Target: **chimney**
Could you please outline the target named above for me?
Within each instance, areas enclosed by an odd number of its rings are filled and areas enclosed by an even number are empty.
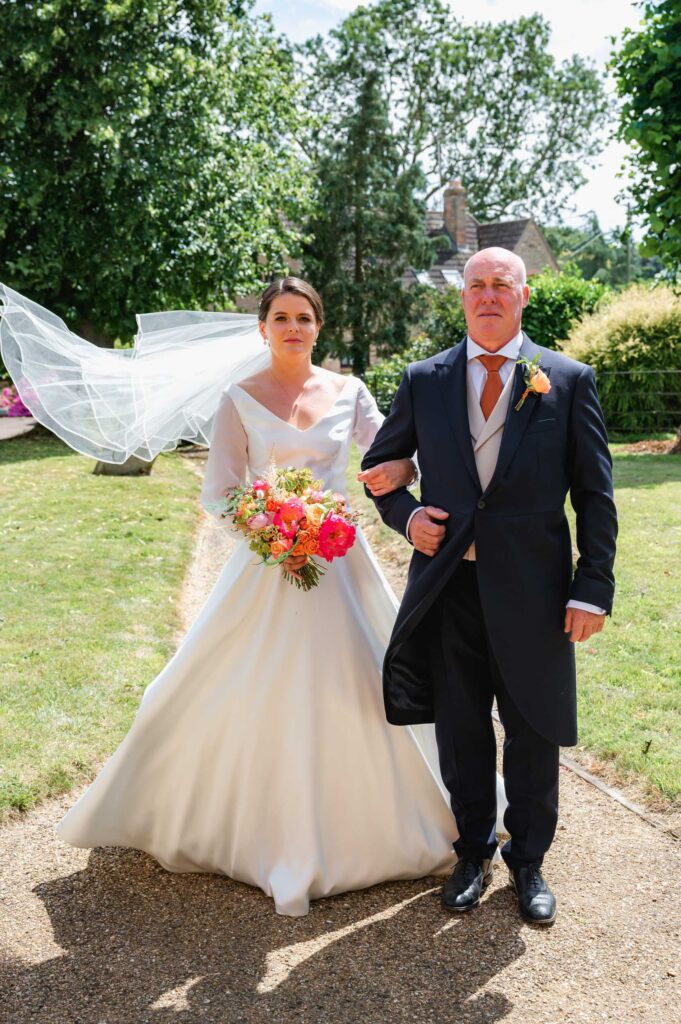
[[[449,182],[444,192],[444,224],[455,243],[457,250],[466,250],[466,191],[460,180],[456,179]]]

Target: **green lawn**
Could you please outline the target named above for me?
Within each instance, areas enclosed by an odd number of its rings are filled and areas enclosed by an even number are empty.
[[[66,790],[75,782],[90,776],[94,766],[110,753],[129,726],[141,694],[172,653],[177,622],[176,597],[189,559],[198,515],[198,478],[183,459],[173,455],[159,458],[150,477],[120,478],[92,476],[93,463],[42,433],[0,443],[0,816],[8,807],[27,808],[46,795]]]
[[[0,816],[10,807],[25,808],[84,779],[114,748],[130,724],[143,690],[172,654],[178,624],[175,598],[190,556],[198,514],[199,481],[185,461],[174,455],[160,457],[150,478],[93,477],[92,463],[42,434],[0,444]],[[680,671],[678,641],[681,613],[681,457],[627,454],[615,445],[615,478],[621,523],[615,612],[602,635],[578,649],[581,742],[600,758],[614,761],[619,771],[635,771],[654,792],[672,800],[681,794]],[[371,543],[399,575],[405,572],[411,548],[382,523],[354,480],[358,460],[355,453],[350,485]]]
[[[647,784],[651,793],[672,800],[681,797],[681,656],[679,652],[681,629],[681,456],[627,454],[623,445],[613,445],[615,487],[620,524],[616,569],[617,587],[613,617],[607,621],[604,631],[590,642],[578,646],[578,676],[580,743],[603,761],[612,761],[622,777],[633,771]],[[406,568],[411,549],[379,521],[374,508],[365,498],[358,483],[350,484],[371,542],[382,558]],[[355,454],[354,471],[359,463]]]
[[[681,657],[679,651],[681,621],[681,457],[665,455],[630,455],[618,444],[613,450],[616,496],[620,525],[615,573],[617,585],[614,610],[601,635],[578,648],[580,742],[601,758],[614,761],[619,770],[636,772],[645,779],[652,791],[671,799],[681,797]]]

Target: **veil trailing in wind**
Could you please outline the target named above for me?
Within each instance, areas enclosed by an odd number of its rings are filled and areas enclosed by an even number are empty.
[[[138,328],[133,349],[103,349],[80,338],[66,327],[60,318],[10,288],[0,284],[1,315],[0,348],[3,360],[22,400],[35,418],[77,451],[105,462],[121,463],[133,455],[148,462],[161,452],[173,449],[181,439],[208,444],[221,393],[230,382],[236,382],[265,367],[270,361],[253,315],[184,311],[163,312],[137,315]]]

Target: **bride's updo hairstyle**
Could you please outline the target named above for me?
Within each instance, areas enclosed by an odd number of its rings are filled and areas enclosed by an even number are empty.
[[[259,305],[258,318],[261,322],[265,321],[274,298],[286,293],[296,294],[304,298],[309,302],[313,309],[317,323],[321,326],[324,321],[323,303],[319,294],[309,283],[298,277],[289,276],[273,281],[262,294]]]

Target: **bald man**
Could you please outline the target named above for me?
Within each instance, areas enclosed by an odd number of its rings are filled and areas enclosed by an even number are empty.
[[[489,248],[474,254],[465,267],[462,297],[468,336],[446,352],[407,368],[389,413],[363,463],[363,471],[387,460],[418,456],[421,475],[421,503],[405,487],[374,499],[384,521],[414,544],[408,582],[384,661],[384,696],[388,722],[401,726],[434,721],[442,776],[450,795],[458,835],[453,844],[459,859],[443,890],[443,907],[459,913],[477,907],[490,877],[496,846],[496,745],[491,713],[495,698],[504,730],[503,771],[508,804],[503,823],[510,837],[502,849],[522,917],[534,925],[550,925],[556,918],[556,901],[543,876],[542,863],[554,837],[558,811],[559,746],[577,743],[574,645],[599,632],[612,608],[617,527],[607,436],[591,368],[534,344],[520,327],[529,292],[523,260],[503,248]],[[564,509],[567,494],[576,513],[579,558],[573,568],[571,537]]]

